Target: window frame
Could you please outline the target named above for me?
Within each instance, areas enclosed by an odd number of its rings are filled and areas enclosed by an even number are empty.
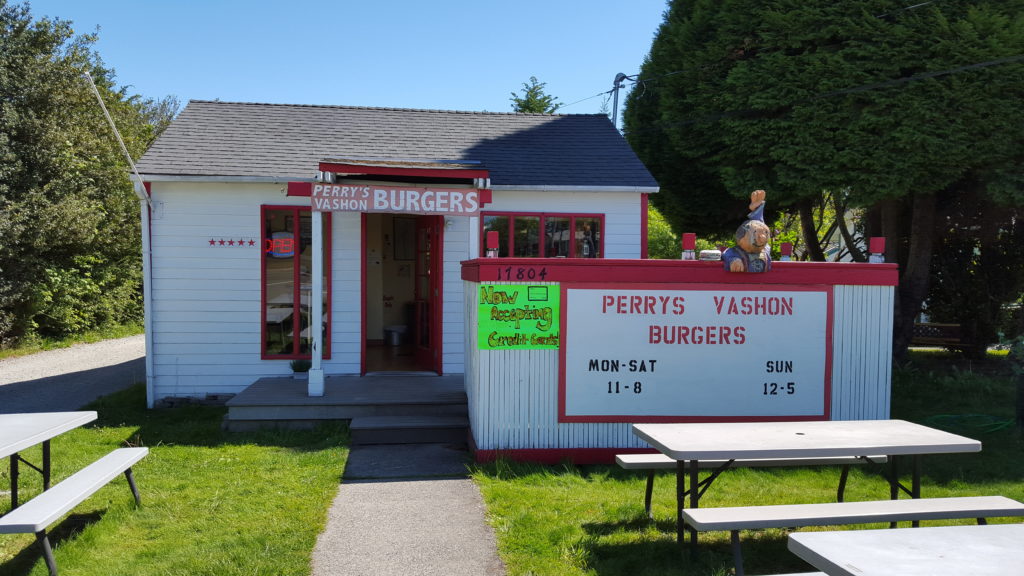
[[[297,351],[301,345],[301,331],[292,338],[291,352],[287,354],[268,354],[267,349],[267,249],[265,243],[267,236],[267,220],[269,212],[290,212],[290,216],[295,219],[297,231],[301,236],[301,217],[303,213],[315,214],[310,206],[294,205],[260,205],[260,289],[261,293],[260,328],[260,354],[262,360],[277,360],[312,359],[312,353],[302,353]],[[324,268],[326,299],[323,311],[327,337],[324,342],[323,359],[330,359],[331,355],[332,305],[331,261],[332,245],[332,222],[331,213],[324,211],[323,231]],[[292,317],[301,317],[301,259],[297,252],[293,258],[292,280],[293,286]]]
[[[501,211],[481,211],[479,219],[479,226],[480,246],[479,253],[480,257],[486,256],[486,241],[485,218],[490,217],[508,217],[508,229],[505,236],[508,240],[508,255],[504,258],[545,258],[546,242],[538,242],[542,253],[537,256],[515,256],[515,222],[517,217],[539,217],[538,229],[542,241],[547,217],[548,218],[569,218],[569,231],[575,231],[577,218],[597,219],[600,224],[600,237],[598,243],[599,259],[605,259],[605,214],[595,213],[538,212],[537,212]],[[575,259],[584,257],[576,255],[576,241],[570,241],[570,255],[565,257]]]

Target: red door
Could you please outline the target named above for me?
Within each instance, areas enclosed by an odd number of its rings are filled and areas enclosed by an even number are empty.
[[[415,346],[416,361],[419,369],[441,373],[440,329],[441,297],[441,235],[443,216],[418,216],[416,222],[416,249],[415,272],[415,317],[413,335]]]

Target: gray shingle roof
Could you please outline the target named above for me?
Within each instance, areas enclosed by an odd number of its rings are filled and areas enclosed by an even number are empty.
[[[460,160],[481,162],[490,172],[492,185],[654,187],[658,185],[605,115],[548,115],[326,106],[318,106],[191,101],[136,165],[146,175],[253,177],[257,178],[306,179],[314,177],[320,160],[331,158],[388,158],[408,160]]]

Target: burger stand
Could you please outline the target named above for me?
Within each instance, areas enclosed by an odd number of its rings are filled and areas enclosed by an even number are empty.
[[[645,260],[647,194],[657,192],[656,184],[606,118],[191,102],[139,162],[153,208],[143,202],[148,400],[243,393],[261,382],[284,387],[290,359],[310,359],[305,396],[315,405],[335,378],[368,378],[389,364],[370,366],[370,351],[390,339],[418,343],[410,377],[461,377],[468,402],[471,443],[481,461],[499,456],[540,461],[609,462],[617,452],[646,448],[631,432],[631,423],[660,422],[877,419],[889,416],[892,311],[897,269],[891,264],[777,262],[769,273],[728,274],[719,262]],[[521,216],[537,225],[533,243],[547,246],[539,257],[517,258]],[[359,140],[328,131],[312,139],[309,125],[372,126],[372,136]],[[394,296],[374,281],[381,273],[391,279],[406,277],[410,296]],[[552,184],[535,183],[538,172],[551,175]],[[478,152],[487,162],[462,160]],[[331,157],[328,150],[354,153]]]
[[[614,260],[497,257],[499,245],[493,235],[483,240],[489,257],[463,261],[465,342],[465,380],[474,453],[481,462],[500,457],[533,461],[610,462],[618,452],[649,448],[631,432],[633,422],[774,421],[881,419],[889,418],[892,314],[897,268],[893,264],[775,262],[771,271],[755,274],[726,272],[719,261]],[[298,196],[308,187],[315,216],[333,210],[394,212],[412,204],[416,211],[476,215],[482,198],[489,200],[489,190],[363,186],[328,183],[292,186]],[[324,380],[319,355],[324,346],[314,338],[309,394],[322,396]],[[313,301],[313,326],[324,313]],[[313,261],[313,279],[319,278],[320,262]],[[314,216],[313,239],[322,227]],[[334,180],[330,172],[320,178]]]
[[[772,270],[761,274],[729,273],[720,262],[643,260],[590,261],[503,259],[464,261],[467,338],[466,382],[473,438],[480,461],[497,457],[550,462],[569,459],[579,463],[613,461],[615,453],[649,448],[631,432],[632,423],[887,419],[890,411],[892,310],[897,271],[893,264],[774,262]]]

